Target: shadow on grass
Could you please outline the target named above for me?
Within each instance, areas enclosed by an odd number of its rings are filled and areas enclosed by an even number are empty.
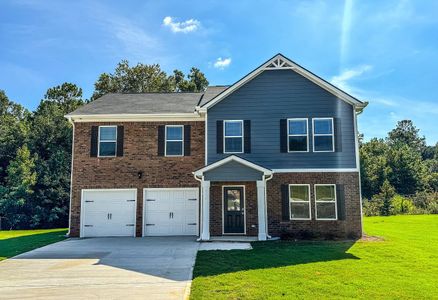
[[[41,233],[21,236],[12,237],[0,240],[0,260],[12,257],[25,252],[38,248],[42,247],[49,244],[64,240],[67,230],[60,230],[62,231],[57,231]]]
[[[356,241],[311,241],[307,242],[303,241],[298,242],[286,241],[272,241],[270,242],[258,242],[252,243],[253,249],[245,251],[240,250],[218,251],[199,251],[197,257],[193,275],[195,278],[201,276],[210,276],[241,271],[281,267],[317,262],[351,259],[355,260],[360,258],[346,252],[353,246]]]

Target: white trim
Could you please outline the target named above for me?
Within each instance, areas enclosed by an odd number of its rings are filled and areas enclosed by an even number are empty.
[[[131,122],[154,121],[193,121],[203,121],[204,117],[200,114],[196,113],[177,113],[175,114],[106,114],[84,115],[65,115],[66,118],[75,122]]]
[[[312,118],[312,136],[313,152],[318,153],[331,152],[335,152],[335,138],[334,122],[333,117],[320,117],[316,118]],[[332,138],[332,150],[318,150],[320,151],[315,150],[315,136],[331,136]],[[315,120],[331,120],[331,125],[332,133],[330,134],[316,134],[315,131]]]
[[[246,194],[245,185],[223,185],[222,188],[222,235],[246,235],[246,202],[245,197],[246,199]],[[244,212],[243,210],[244,218],[244,232],[242,233],[225,233],[224,230],[224,213],[225,215],[224,206],[224,201],[225,193],[224,195],[225,188],[243,188],[243,206]]]
[[[315,209],[315,219],[319,221],[334,221],[338,220],[337,201],[336,184],[314,184],[314,189]],[[335,207],[335,217],[334,219],[328,218],[318,218],[317,207],[317,203],[334,203]],[[334,188],[334,194],[335,200],[333,201],[317,201],[317,199],[316,190],[317,186],[333,186]]]
[[[207,181],[202,178],[201,185],[201,203],[202,209],[201,213],[202,215],[200,240],[210,240],[210,181]]]
[[[288,200],[289,206],[289,219],[294,221],[299,220],[310,220],[312,219],[311,206],[311,195],[310,184],[289,184],[288,187],[288,196],[289,202]],[[291,212],[291,202],[298,203],[308,203],[309,214],[309,218],[293,218]],[[290,188],[292,186],[306,186],[308,191],[308,201],[291,201]]]
[[[135,192],[134,214],[134,232],[133,237],[136,237],[137,215],[137,203],[138,193],[137,188],[110,188],[106,189],[81,189],[81,194],[80,205],[81,203],[80,212],[80,238],[85,237],[83,236],[84,228],[84,205],[83,201],[84,197],[84,192],[98,192],[119,191],[131,191]]]
[[[234,161],[242,164],[248,167],[259,171],[264,173],[264,175],[271,175],[272,171],[263,167],[260,166],[234,155],[231,155],[227,157],[214,163],[204,167],[194,172],[195,176],[200,177],[203,173],[216,168],[227,163],[231,161]]]
[[[103,158],[107,158],[116,157],[117,155],[117,136],[118,126],[116,125],[100,125],[102,126],[98,126],[98,142],[97,157]],[[114,128],[115,126],[115,140],[106,140],[102,142],[114,142],[115,144],[115,155],[105,156],[100,155],[100,142],[101,144],[100,137],[100,129],[103,128]]]
[[[165,157],[179,157],[184,156],[184,125],[165,125],[165,143],[164,141],[165,146],[164,153]],[[181,140],[169,140],[169,142],[181,142],[182,144],[182,154],[178,155],[167,155],[167,141],[168,143],[167,136],[167,128],[169,127],[178,127],[182,128],[182,133]]]
[[[223,120],[223,153],[226,154],[239,154],[244,153],[244,124],[243,120]],[[225,142],[226,138],[241,138],[241,145],[242,143],[241,149],[243,150],[236,152],[227,152],[226,149],[226,144]],[[226,136],[225,131],[226,133],[226,123],[240,123],[241,125],[241,135],[239,136]]]
[[[359,149],[358,134],[359,134],[357,126],[357,115],[355,111],[353,109],[354,127],[355,141],[356,161],[356,169],[357,167],[359,174],[358,173],[359,194],[360,204],[361,224],[361,234],[363,234],[363,209],[362,205],[363,205],[361,181],[360,164],[360,156]]]
[[[260,180],[256,181],[257,195],[257,204],[258,234],[258,239],[261,240],[266,240],[268,236],[267,232],[267,228],[266,205],[266,181],[264,177],[262,180]]]
[[[72,208],[73,188],[73,176],[74,156],[74,148],[75,132],[75,128],[74,121],[73,123],[70,119],[69,121],[72,125],[72,141],[71,160],[71,165],[70,184],[70,193],[69,210],[69,221],[68,219],[69,225],[67,235],[68,236],[70,236],[71,224],[71,212]]]
[[[325,169],[321,168],[315,169],[296,169],[290,168],[292,169],[272,169],[273,174],[274,173],[305,173],[307,172],[312,173],[316,172],[327,173],[331,173],[331,172],[335,173],[354,172],[359,172],[359,168],[329,168]]]
[[[205,150],[204,156],[205,154],[205,165],[208,165],[208,117],[206,112],[205,114],[205,124],[204,128],[205,142],[204,148],[205,148],[204,152]]]
[[[288,153],[302,153],[309,152],[309,141],[308,122],[308,118],[288,118],[287,121],[287,147]],[[306,121],[306,132],[307,150],[305,151],[291,151],[290,148],[289,137],[298,136],[304,136],[304,134],[290,134],[289,127],[289,121],[304,121],[302,120]]]
[[[198,224],[196,234],[196,236],[199,236],[200,230],[200,220],[199,213],[201,198],[200,188],[198,187],[182,187],[178,188],[143,188],[143,198],[142,219],[142,237],[145,237],[145,226],[146,222],[145,217],[145,211],[146,207],[145,202],[146,198],[145,196],[147,191],[166,191],[177,190],[188,191],[190,190],[199,192],[198,193],[198,203],[196,211],[196,217]]]
[[[278,54],[250,73],[235,83],[224,91],[202,106],[199,110],[201,112],[205,111],[219,102],[261,73],[266,70],[279,69],[289,69],[303,76],[342,100],[352,105],[356,105],[357,108],[362,108],[366,106],[366,104],[356,99],[340,89],[336,87],[295,63],[281,54]],[[268,67],[273,63],[275,67]]]

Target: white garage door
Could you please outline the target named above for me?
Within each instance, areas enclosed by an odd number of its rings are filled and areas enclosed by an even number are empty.
[[[136,190],[130,189],[118,190],[83,190],[82,199],[82,223],[81,237],[93,237],[116,236],[135,236],[136,195]]]
[[[143,235],[148,236],[188,235],[197,235],[198,229],[198,202],[199,192],[198,188],[174,188],[170,189],[144,189],[144,228]]]

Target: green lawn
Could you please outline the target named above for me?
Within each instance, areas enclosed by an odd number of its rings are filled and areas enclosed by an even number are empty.
[[[66,229],[49,229],[47,230],[22,230],[0,231],[0,261],[5,259],[19,254],[25,252],[65,239]]]
[[[414,216],[370,217],[364,219],[365,232],[369,235],[384,237],[384,241],[332,242],[261,242],[253,243],[253,250],[245,251],[202,251],[198,252],[191,292],[191,299],[283,299],[287,298],[310,299],[337,299],[341,298],[384,299],[438,299],[438,215],[420,215]]]

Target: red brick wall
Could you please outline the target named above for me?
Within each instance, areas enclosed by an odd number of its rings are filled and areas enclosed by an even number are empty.
[[[257,207],[257,195],[256,182],[211,182],[210,189],[210,236],[222,236],[223,208],[223,186],[238,186],[245,185],[245,203],[246,225],[246,235],[251,236],[257,236],[258,232],[257,226],[258,222]]]
[[[314,236],[329,237],[359,237],[362,235],[360,202],[359,175],[357,172],[348,172],[344,173],[280,173],[274,174],[273,178],[267,184],[268,233],[272,236],[279,236],[285,233],[290,233],[300,235],[306,232],[311,232]],[[315,209],[314,184],[344,184],[345,210],[345,220],[327,221],[319,220],[315,220]],[[312,220],[308,220],[282,221],[282,213],[281,184],[310,184],[311,198],[311,210]]]
[[[137,222],[136,233],[138,237],[142,235],[143,188],[156,187],[199,187],[199,182],[195,180],[192,174],[193,171],[204,166],[205,153],[204,140],[204,121],[197,122],[144,122],[94,123],[75,123],[74,154],[71,209],[71,222],[70,235],[74,237],[79,236],[80,222],[81,189],[118,188],[137,188]],[[90,157],[91,125],[124,125],[124,157],[104,158]],[[182,157],[165,157],[157,155],[157,140],[158,125],[174,124],[191,125],[191,155]],[[139,170],[143,172],[143,177],[139,180],[138,175]]]

